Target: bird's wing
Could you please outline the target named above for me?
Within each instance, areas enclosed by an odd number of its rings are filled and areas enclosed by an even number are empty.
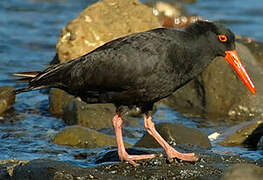
[[[58,87],[72,92],[80,90],[98,91],[120,91],[136,87],[139,88],[144,86],[146,81],[153,81],[157,77],[155,71],[160,71],[162,63],[166,63],[170,48],[167,46],[162,45],[166,43],[171,43],[172,39],[167,36],[167,29],[163,28],[150,31],[134,34],[121,38],[112,41],[79,58],[78,59],[50,67],[40,73],[30,81],[30,86],[35,87]]]
[[[69,77],[65,83],[73,85],[71,86],[77,88],[108,90],[114,90],[119,91],[131,88],[144,86],[145,82],[151,80],[150,78],[155,74],[154,72],[160,68],[163,59],[167,59],[169,52],[167,46],[163,46],[165,39],[166,41],[171,40],[166,37],[162,37],[161,33],[163,29],[136,34],[112,41],[99,48],[91,53],[80,58],[72,67],[69,73]]]

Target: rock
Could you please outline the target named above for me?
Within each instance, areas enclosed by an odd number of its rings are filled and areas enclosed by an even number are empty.
[[[223,58],[219,57],[214,60],[199,77],[177,91],[167,99],[163,100],[162,103],[182,112],[195,113],[198,115],[210,117],[230,117],[233,119],[239,119],[243,121],[250,119],[262,113],[263,109],[262,102],[263,98],[262,94],[263,88],[262,82],[263,78],[262,74],[263,72],[262,67],[253,56],[247,47],[239,43],[236,43],[238,53],[243,63],[255,84],[257,91],[256,95],[251,94],[233,70]]]
[[[10,105],[14,104],[15,100],[15,94],[13,92],[13,87],[7,86],[2,86],[4,87],[0,87],[0,115],[8,109]]]
[[[257,127],[250,133],[249,133],[247,137],[243,143],[243,144],[247,146],[247,147],[254,148],[260,147],[260,144],[262,149],[263,145],[262,147],[262,141],[259,141],[262,139],[263,135],[263,119],[260,120],[256,122],[258,123],[253,127]]]
[[[28,161],[15,159],[11,159],[9,160],[1,160],[0,163],[0,179],[7,180],[12,179],[14,168],[18,166],[23,165],[27,163],[28,163]]]
[[[105,104],[88,104],[63,91],[58,89],[54,89],[50,97],[54,99],[52,104],[50,107],[52,113],[62,116],[63,119],[66,124],[71,125],[79,125],[90,128],[95,129],[107,128],[112,127],[112,125],[111,120],[113,116],[115,111],[115,107],[111,104],[103,105]],[[56,105],[60,103],[58,102],[63,102],[62,107]]]
[[[66,163],[53,160],[43,159],[37,159],[29,162],[28,164],[21,166],[16,167],[14,171],[14,176],[13,174],[12,180],[63,180],[92,179],[125,179],[121,177],[120,176],[109,173],[103,173],[99,171],[95,168],[83,168],[74,166]]]
[[[206,94],[205,98],[206,106],[206,111],[211,114],[225,114],[229,115],[233,117],[244,116],[248,118],[246,119],[251,119],[251,116],[255,116],[263,112],[262,100],[263,97],[261,91],[263,87],[260,85],[262,80],[262,69],[251,53],[248,48],[241,44],[237,43],[236,45],[237,51],[243,63],[253,80],[256,85],[257,91],[258,91],[257,95],[252,95],[244,85],[243,83],[233,70],[223,58],[217,58],[205,71],[202,75],[202,80],[204,81]]]
[[[67,127],[58,133],[52,140],[53,143],[61,145],[84,148],[96,148],[106,146],[117,146],[115,137],[110,136],[91,129],[78,126],[69,126],[71,127]],[[131,145],[125,142],[125,144],[128,148]]]
[[[242,144],[247,146],[256,148],[259,141],[263,134],[263,129],[262,131],[263,125],[263,118],[256,118],[256,119],[249,121],[241,123],[226,130],[225,131],[220,137],[220,139],[224,139],[221,141],[217,143],[224,146],[233,146],[240,145]]]
[[[32,160],[28,163],[19,165],[14,168],[12,179],[15,180],[21,180],[36,179],[41,180],[43,179],[47,180],[70,179],[207,179],[216,180],[220,179],[227,168],[231,165],[239,163],[244,164],[256,164],[250,159],[246,158],[242,158],[238,156],[233,156],[217,154],[210,151],[207,151],[201,148],[195,147],[179,146],[180,151],[184,151],[188,152],[193,151],[202,159],[199,161],[194,163],[184,162],[179,162],[167,163],[166,156],[159,155],[155,158],[146,160],[137,161],[139,165],[138,167],[134,167],[127,163],[121,162],[109,162],[101,164],[97,164],[94,166],[85,168],[79,167],[66,163],[58,161],[45,159],[40,159]],[[109,150],[108,157],[111,152],[113,159],[117,158],[117,149],[115,151]],[[138,151],[137,148],[132,148],[131,151]],[[258,173],[257,170],[252,172]],[[160,155],[160,152],[156,153]],[[249,171],[247,170],[243,172]]]
[[[171,163],[167,163],[167,157],[162,155],[159,151],[156,157],[152,159],[137,161],[139,166],[135,168],[129,164],[125,163],[110,163],[106,160],[104,165],[98,165],[96,168],[101,172],[105,173],[114,172],[114,174],[135,179],[205,179],[211,179],[216,180],[220,178],[227,167],[235,163],[256,163],[251,160],[246,158],[241,158],[238,156],[229,156],[216,154],[198,147],[194,147],[180,146],[181,145],[175,147],[182,152],[194,152],[201,158],[200,161],[193,163],[177,161]],[[112,151],[106,155],[112,159],[117,159],[117,151]],[[136,151],[136,148],[131,148],[131,151]]]
[[[108,163],[116,162],[120,162],[120,160],[118,154],[118,150],[116,149],[112,150],[103,152],[105,153],[101,153],[94,159],[96,159],[95,164]],[[161,153],[155,153],[157,152],[144,148],[137,148],[131,147],[133,148],[125,148],[128,154],[133,155],[151,154],[161,155],[159,154]]]
[[[97,167],[98,171],[107,173],[112,172],[115,174],[136,179],[214,179],[219,179],[222,175],[223,171],[230,165],[234,163],[253,163],[253,161],[245,158],[241,158],[238,156],[232,156],[220,155],[213,153],[207,151],[201,148],[196,148],[185,146],[178,147],[180,151],[192,152],[193,151],[202,159],[199,161],[194,163],[184,162],[177,162],[167,163],[166,155],[164,156],[158,152],[156,157],[152,159],[137,161],[139,166],[135,168],[129,164],[125,163],[120,163],[110,164],[106,161],[108,165],[98,165]],[[113,151],[111,151],[112,156],[111,157],[112,159],[116,159],[117,153]],[[132,148],[133,151],[137,149]]]
[[[225,180],[262,180],[263,176],[263,167],[256,166],[255,164],[235,164],[231,166],[230,166],[224,173],[223,177],[220,179]]]
[[[5,165],[0,164],[0,179],[7,180],[11,180],[11,178],[9,174]]]
[[[77,101],[79,100],[74,99],[71,104],[64,109],[63,120],[69,125],[79,125],[93,129],[111,128],[112,124],[111,120],[114,114],[114,106],[111,104],[106,105],[102,104],[88,104],[82,101]]]
[[[62,116],[64,113],[64,109],[65,109],[70,105],[71,105],[75,98],[74,96],[70,95],[64,91],[59,89],[58,89],[55,88],[50,91],[49,100],[50,105],[49,106],[49,111],[53,114],[58,116]]]
[[[50,112],[56,115],[61,117],[66,124],[71,125],[79,125],[93,129],[112,128],[112,119],[115,113],[115,106],[112,104],[88,104],[73,96],[68,94],[64,91],[57,89],[53,89],[51,92],[49,97],[50,101]],[[129,112],[128,116],[124,116],[124,126],[136,127],[140,126],[137,118],[133,118],[134,115],[138,115],[136,109]]]
[[[258,61],[259,63],[263,64],[263,50],[262,52],[263,47],[263,43],[255,40],[255,39],[248,37],[238,36],[237,38],[237,42],[239,42],[249,48],[249,49],[253,55]]]
[[[210,150],[211,146],[210,142],[205,134],[201,131],[197,129],[191,128],[189,128],[180,124],[172,123],[161,123],[156,125],[156,129],[165,140],[170,144],[176,145],[177,144],[192,145],[196,145]],[[152,136],[151,136],[146,132],[142,138],[135,144],[135,146],[140,147],[157,148],[161,146],[156,142]]]
[[[196,79],[191,81],[187,84],[168,97],[164,99],[163,99],[156,104],[160,105],[164,105],[181,112],[184,113],[194,114],[196,116],[205,116],[206,114],[205,101],[205,93],[204,88],[202,82],[198,79]]]
[[[89,52],[109,41],[132,33],[144,31],[155,28],[160,27],[159,23],[158,18],[153,15],[152,9],[138,2],[138,0],[131,0],[127,1],[119,0],[104,0],[96,3],[90,6],[85,9],[73,20],[68,23],[66,27],[63,28],[59,39],[57,43],[57,51],[60,62],[76,58]]]

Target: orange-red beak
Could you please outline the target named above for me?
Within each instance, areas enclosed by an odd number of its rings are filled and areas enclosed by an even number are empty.
[[[231,51],[225,51],[226,57],[225,55],[225,60],[229,61],[228,62],[234,69],[244,83],[253,95],[254,93],[255,95],[256,91],[255,86],[254,85],[245,69],[240,60],[236,51],[237,50],[233,50]]]

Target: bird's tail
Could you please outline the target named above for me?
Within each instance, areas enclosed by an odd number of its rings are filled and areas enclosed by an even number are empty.
[[[21,72],[13,74],[15,76],[22,77],[17,81],[27,82],[29,86],[19,89],[15,90],[15,94],[22,92],[41,89],[46,88],[60,88],[64,90],[68,90],[65,87],[64,83],[65,79],[68,81],[67,79],[69,72],[74,64],[78,62],[79,61],[74,60],[70,61],[67,61],[67,62],[49,66],[49,67],[42,71],[25,72]]]
[[[13,74],[13,76],[20,77],[22,78],[18,79],[17,80],[17,81],[24,82],[28,82],[28,83],[37,76],[40,72],[41,71],[33,71],[31,72],[20,72]],[[26,87],[14,90],[14,93],[17,94],[23,92],[31,91],[32,90],[36,89],[36,88],[29,86],[27,87]]]

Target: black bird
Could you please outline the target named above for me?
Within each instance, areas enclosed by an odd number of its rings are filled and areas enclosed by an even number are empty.
[[[17,93],[45,88],[59,88],[73,95],[80,97],[84,102],[91,103],[113,103],[116,107],[116,113],[112,120],[115,131],[118,147],[118,153],[120,160],[124,160],[135,166],[135,160],[147,159],[155,157],[155,154],[141,155],[130,155],[126,152],[123,141],[121,128],[122,124],[122,117],[125,107],[130,107],[135,106],[140,108],[144,114],[144,125],[148,133],[153,136],[160,145],[164,148],[169,160],[176,158],[186,161],[197,161],[198,159],[194,153],[181,153],[177,151],[166,142],[157,132],[152,121],[151,111],[154,103],[170,95],[202,72],[212,61],[216,56],[223,56],[235,70],[253,95],[256,91],[255,88],[240,60],[235,49],[235,36],[230,30],[220,24],[207,21],[198,21],[181,30],[173,28],[159,28],[122,37],[107,43],[91,52],[76,59],[59,64],[51,66],[42,71],[34,73],[18,73],[14,75],[25,77],[29,84],[27,87],[14,91]]]

